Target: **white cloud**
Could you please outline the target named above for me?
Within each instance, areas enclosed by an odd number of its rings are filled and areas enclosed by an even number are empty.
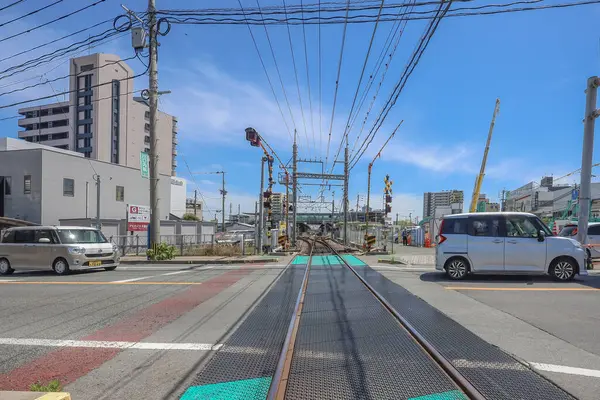
[[[382,154],[382,159],[408,164],[414,165],[420,168],[436,172],[445,173],[452,173],[456,172],[465,173],[475,173],[476,169],[474,166],[474,152],[469,146],[462,144],[458,144],[445,146],[441,145],[430,145],[411,143],[402,138],[401,143],[390,143]],[[373,154],[378,150],[372,150]]]

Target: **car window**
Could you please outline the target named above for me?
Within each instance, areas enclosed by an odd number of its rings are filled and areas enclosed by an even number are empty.
[[[467,234],[467,218],[449,218],[444,220],[441,234]]]
[[[15,231],[14,232],[14,243],[34,243],[35,241],[35,234],[34,230],[17,230]]]
[[[500,217],[478,216],[473,217],[469,218],[469,234],[472,236],[479,236],[496,237],[500,236]]]
[[[526,216],[506,216],[506,232],[508,237],[536,238],[538,237],[538,232],[540,228],[534,224],[532,220]]]
[[[38,243],[40,242],[40,239],[49,239],[51,243],[55,243],[51,230],[36,230],[35,233],[35,242]]]
[[[6,231],[2,239],[2,242],[5,243],[14,243],[14,231]]]
[[[600,235],[600,225],[592,225],[588,227],[588,235]]]
[[[65,244],[77,244],[100,243],[106,243],[107,241],[103,234],[99,231],[86,229],[59,229],[58,232],[61,242]]]
[[[568,237],[575,236],[577,232],[577,226],[575,225],[567,225],[560,231],[559,236],[566,237]]]

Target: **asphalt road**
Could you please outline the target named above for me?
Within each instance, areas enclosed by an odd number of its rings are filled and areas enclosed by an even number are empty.
[[[16,273],[0,280],[0,390],[27,390],[35,382],[47,383],[57,378],[74,399],[127,399],[178,398],[187,387],[187,380],[219,347],[222,340],[229,334],[280,273],[284,269],[281,265],[208,266],[152,266],[124,267],[111,272],[102,271],[77,273],[63,277],[48,273]]]

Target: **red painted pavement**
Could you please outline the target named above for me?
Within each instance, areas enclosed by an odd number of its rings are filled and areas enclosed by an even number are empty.
[[[143,309],[124,319],[80,339],[81,340],[116,341],[140,341],[222,291],[253,271],[243,269],[228,272],[208,280],[201,285],[195,285],[180,293]],[[46,383],[54,379],[58,379],[62,385],[66,385],[85,375],[116,356],[122,349],[80,348],[64,348],[49,353],[17,368],[6,374],[0,374],[0,390],[28,390],[31,384],[37,382]]]

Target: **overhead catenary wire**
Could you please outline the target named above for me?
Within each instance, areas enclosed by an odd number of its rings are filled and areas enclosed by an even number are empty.
[[[319,155],[318,154],[318,150],[316,146],[315,136],[314,121],[312,99],[311,86],[309,65],[306,35],[306,28],[303,23],[302,28],[305,60],[306,74],[308,93],[309,102],[310,120],[312,136],[313,147],[315,151],[315,156]],[[301,6],[303,6],[303,0],[301,0]]]
[[[248,30],[254,45],[256,51],[270,88],[274,98],[283,121],[289,136],[293,141],[293,136],[284,114],[279,100],[270,77],[259,48],[251,28],[250,25],[247,25]],[[240,0],[238,1],[243,10]]]
[[[357,145],[366,125],[368,119],[375,104],[377,98],[384,82],[391,63],[394,57],[400,41],[402,37],[408,21],[402,18],[397,21],[392,27],[388,36],[389,42],[386,40],[387,46],[383,49],[374,72],[366,87],[358,107],[354,120],[352,121],[349,129],[352,129],[360,111],[375,80],[375,78],[379,73],[380,69],[384,64],[384,68],[374,94],[371,99],[369,106],[366,112],[360,129],[354,141],[352,149],[350,153],[350,157],[353,157]],[[383,64],[386,56],[387,54],[387,63]],[[393,44],[393,49],[389,51],[392,44]],[[399,8],[399,13],[402,11]]]
[[[263,23],[263,26],[268,43],[273,60],[277,74],[288,109],[292,122],[293,129],[295,130],[297,129],[295,120],[294,116],[285,88],[280,70],[277,61],[273,47],[267,27]],[[241,0],[237,0],[241,8]],[[259,1],[257,0],[257,5]],[[290,134],[291,136],[291,131]]]
[[[440,5],[436,15],[436,19],[432,20],[428,25],[425,33],[421,38],[414,51],[409,62],[406,66],[399,80],[393,89],[387,101],[382,108],[369,133],[355,156],[351,160],[351,169],[356,165],[373,140],[377,132],[382,125],[390,111],[394,106],[408,79],[418,64],[430,41],[442,20],[452,4],[452,0]]]
[[[288,37],[294,73],[297,90],[298,99],[300,107],[303,124],[304,129],[304,133],[307,141],[307,152],[310,152],[310,142],[307,131],[306,122],[302,100],[299,81],[298,77],[297,68],[294,52],[293,44],[291,36],[291,33],[289,25],[286,25],[287,29]],[[285,0],[282,0],[284,7],[284,12],[286,9],[286,4]],[[258,0],[256,0],[258,5]]]
[[[343,60],[343,56],[346,38],[347,26],[346,22],[343,27],[342,39],[338,64],[336,81],[335,84],[334,96],[333,100],[332,113],[330,121],[326,154],[326,158],[324,166],[326,171],[329,154],[330,145],[333,128],[336,107],[338,90],[342,64]],[[350,4],[350,0],[347,0],[346,17],[347,19],[348,15],[348,8]]]
[[[86,10],[106,1],[107,0],[98,0],[93,3],[66,14],[54,19],[39,25],[33,27],[15,34],[0,39],[0,43],[4,42],[6,41],[23,35],[37,30],[50,25],[56,22],[63,20]]]

